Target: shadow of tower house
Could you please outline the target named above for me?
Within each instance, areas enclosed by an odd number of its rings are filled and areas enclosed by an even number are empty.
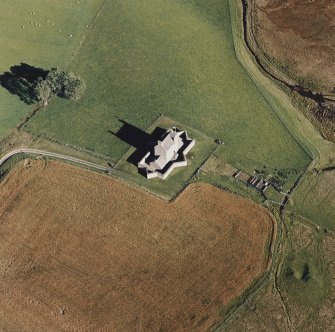
[[[141,129],[123,120],[119,119],[122,124],[122,126],[117,133],[110,131],[109,132],[123,141],[135,148],[135,151],[127,158],[127,162],[131,163],[137,167],[138,163],[143,157],[150,147],[154,146],[166,131],[166,130],[160,127],[156,127],[150,135]]]

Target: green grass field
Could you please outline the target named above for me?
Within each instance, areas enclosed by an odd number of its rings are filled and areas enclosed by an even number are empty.
[[[71,54],[74,50],[79,42],[86,28],[86,25],[89,25],[101,6],[102,0],[82,0],[78,3],[74,0],[59,0],[55,1],[37,0],[15,0],[15,2],[8,0],[1,0],[0,35],[1,50],[0,55],[0,74],[10,70],[10,67],[24,63],[37,67],[42,67],[47,69],[58,66],[66,66]],[[8,91],[0,86],[0,138],[6,135],[31,110],[31,106],[28,106],[24,103],[15,95],[10,94]],[[33,11],[36,14],[28,14]],[[74,36],[69,37],[70,33]]]
[[[335,171],[328,171],[319,174],[315,173],[309,174],[306,175],[294,193],[289,203],[289,209],[318,224],[322,227],[328,228],[335,231]]]
[[[88,88],[85,97],[75,104],[58,98],[47,108],[42,110],[29,121],[25,129],[32,133],[48,137],[56,141],[83,148],[108,157],[113,162],[119,160],[130,147],[113,135],[121,127],[118,117],[145,131],[162,112],[173,120],[196,129],[206,135],[224,140],[226,144],[216,153],[234,166],[251,171],[256,167],[263,167],[300,170],[306,167],[311,159],[293,138],[236,59],[233,41],[228,0],[148,0],[144,1],[116,0],[108,3],[71,65],[70,69],[84,78]]]

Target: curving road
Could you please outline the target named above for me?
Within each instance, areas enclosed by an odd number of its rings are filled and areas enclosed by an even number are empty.
[[[0,166],[6,161],[12,157],[13,156],[22,153],[37,155],[50,157],[64,160],[76,163],[103,171],[110,171],[114,170],[110,167],[107,167],[103,166],[90,162],[84,160],[69,156],[51,152],[36,149],[22,148],[21,149],[17,149],[13,150],[5,155],[0,159]]]

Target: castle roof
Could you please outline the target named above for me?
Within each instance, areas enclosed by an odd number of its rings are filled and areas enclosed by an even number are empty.
[[[183,145],[183,141],[180,136],[181,132],[175,133],[177,132],[173,130],[168,130],[163,140],[157,142],[157,144],[154,148],[154,153],[158,158],[154,161],[150,163],[150,167],[157,169],[162,169],[169,162],[175,158],[178,151]]]
[[[157,176],[164,179],[169,175],[174,168],[188,165],[187,164],[186,155],[195,144],[195,140],[188,137],[187,133],[184,131],[180,131],[174,127],[167,130],[159,141],[157,141],[156,145],[150,149],[138,164],[139,169],[145,172],[146,178],[152,178]]]

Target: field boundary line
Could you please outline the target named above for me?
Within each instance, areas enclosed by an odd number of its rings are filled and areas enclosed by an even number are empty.
[[[278,259],[279,260],[274,272],[274,276],[273,287],[280,301],[280,304],[284,313],[286,320],[286,324],[289,331],[294,331],[294,327],[290,316],[288,310],[287,306],[281,292],[279,288],[278,278],[284,261],[284,248],[285,242],[281,241],[279,244],[278,251],[279,256]]]
[[[227,304],[228,310],[223,319],[215,325],[213,326],[211,330],[216,331],[224,331],[225,326],[233,321],[240,310],[242,310],[243,306],[250,302],[252,299],[270,283],[272,283],[272,277],[275,272],[276,265],[278,258],[277,254],[277,250],[280,244],[282,237],[282,225],[281,220],[279,220],[265,207],[259,204],[254,202],[255,204],[259,206],[267,212],[271,220],[272,226],[272,231],[270,237],[269,254],[269,258],[267,264],[266,270],[261,274],[257,280],[248,287],[245,290],[231,305],[229,308],[229,303]]]
[[[195,171],[191,174],[189,178],[175,194],[171,196],[170,202],[173,202],[177,200],[178,198],[186,189],[192,182],[203,166],[214,154],[217,150],[219,146],[216,146],[210,154],[210,155],[205,158],[205,159]]]
[[[60,146],[72,149],[73,150],[80,152],[95,158],[105,161],[114,166],[115,163],[110,159],[111,157],[105,154],[100,153],[75,145],[63,142],[57,139],[54,139],[43,133],[36,136],[40,137],[43,138],[43,139],[52,143],[58,144]],[[28,130],[25,130],[25,127],[21,130],[25,132],[35,137],[37,137]],[[19,127],[22,127],[26,124],[24,123]]]
[[[87,38],[89,34],[92,30],[95,24],[96,23],[107,4],[111,0],[105,0],[100,7],[96,15],[95,16],[91,21],[91,22],[89,26],[83,34],[77,46],[72,53],[69,58],[66,65],[64,62],[64,66],[67,70],[71,64],[74,59],[80,50]],[[114,3],[113,7],[115,7],[116,3],[117,0],[115,0]]]

